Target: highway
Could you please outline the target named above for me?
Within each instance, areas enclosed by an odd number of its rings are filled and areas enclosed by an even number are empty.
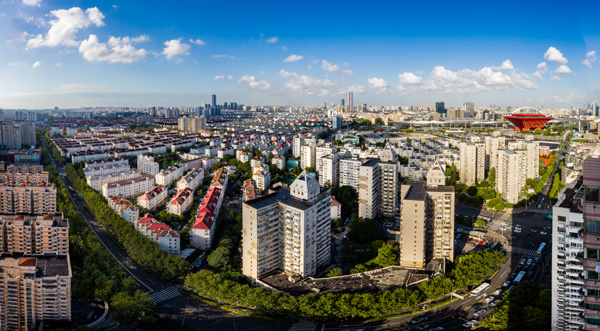
[[[167,283],[145,270],[129,257],[96,220],[86,207],[83,201],[76,199],[70,194],[70,199],[79,213],[87,222],[90,228],[100,242],[131,277],[135,279],[140,289],[150,294],[174,292],[174,296],[162,301],[160,297],[156,299],[156,310],[159,314],[160,318],[154,328],[158,330],[258,330],[265,328],[275,331],[289,329],[293,323],[253,318],[232,313],[206,305],[178,293],[178,289],[182,286]],[[55,166],[59,173],[61,179],[66,186],[70,186],[66,179],[64,168]],[[54,166],[56,161],[51,153],[44,135],[44,144],[50,155]]]

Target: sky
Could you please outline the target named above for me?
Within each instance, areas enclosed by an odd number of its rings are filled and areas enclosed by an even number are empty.
[[[218,103],[234,101],[246,105],[306,105],[339,104],[349,91],[354,91],[354,104],[385,105],[431,105],[444,100],[448,106],[460,106],[467,101],[483,106],[583,107],[600,98],[600,25],[597,20],[600,1],[306,1],[199,1],[109,0],[97,1],[0,0],[0,108],[26,108],[33,109],[120,106],[138,107],[157,106],[197,106],[209,103],[212,94],[217,94]]]

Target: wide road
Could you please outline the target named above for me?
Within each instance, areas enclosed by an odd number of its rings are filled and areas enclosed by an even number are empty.
[[[81,216],[86,220],[92,231],[101,243],[130,276],[135,279],[140,289],[151,295],[165,293],[162,297],[160,295],[155,298],[156,303],[156,311],[160,314],[160,318],[154,327],[158,330],[260,330],[266,328],[273,330],[289,330],[292,323],[253,318],[242,315],[235,314],[206,305],[182,295],[177,290],[181,285],[174,286],[161,280],[145,270],[129,257],[96,220],[82,201],[74,198],[69,191],[71,201]],[[63,182],[66,186],[70,186],[66,178],[64,168],[56,167]],[[52,159],[53,165],[57,165],[54,158],[44,136],[44,143]]]

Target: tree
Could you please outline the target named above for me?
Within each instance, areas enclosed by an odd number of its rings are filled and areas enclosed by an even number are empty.
[[[496,170],[493,166],[489,171],[488,174],[487,181],[491,187],[495,187],[496,181]]]
[[[470,186],[467,190],[467,194],[471,196],[472,197],[477,195],[477,191],[478,191],[476,186]]]
[[[343,274],[343,272],[341,268],[333,268],[327,273],[327,277],[335,277],[342,276]]]
[[[229,266],[229,258],[231,254],[229,250],[225,247],[217,247],[213,252],[208,255],[207,259],[207,263],[212,267],[218,270],[222,270]]]
[[[357,264],[351,269],[350,269],[349,273],[351,274],[355,274],[362,273],[368,271],[368,268],[362,264]]]
[[[378,265],[382,267],[388,267],[386,266],[396,265],[398,262],[398,254],[397,256],[398,249],[397,245],[393,244],[385,244],[378,250],[378,254],[374,261]]]
[[[112,299],[110,304],[112,313],[113,313],[116,320],[122,324],[129,325],[136,323],[139,317],[144,322],[149,324],[154,321],[151,308],[153,303],[152,299],[145,293],[138,290],[136,290],[134,297],[126,293],[122,292],[117,293]]]

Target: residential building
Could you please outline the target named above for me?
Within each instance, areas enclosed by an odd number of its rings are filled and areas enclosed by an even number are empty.
[[[171,186],[172,182],[179,179],[183,174],[185,170],[185,164],[179,163],[164,169],[155,175],[155,181],[157,185],[161,185],[167,187]]]
[[[552,300],[551,304],[552,310],[551,321],[553,330],[565,330],[574,331],[583,329],[586,303],[580,304],[584,301],[583,290],[584,282],[589,285],[594,284],[594,280],[584,280],[584,264],[576,257],[585,257],[581,232],[584,231],[583,204],[584,190],[583,181],[581,177],[568,183],[559,193],[557,201],[552,210],[552,225],[551,258]],[[590,257],[594,256],[596,250],[592,248],[588,250]],[[600,170],[595,173],[600,175]],[[595,275],[595,269],[591,274]]]
[[[454,244],[453,240],[454,230],[454,187],[445,186],[445,170],[437,161],[428,173],[427,182],[419,181],[407,181],[401,186],[402,208],[400,227],[400,266],[414,268],[424,268],[427,262],[432,259],[443,259],[452,261],[454,256]]]
[[[263,197],[248,201],[243,203],[242,268],[243,274],[252,279],[257,279],[269,273],[276,271],[282,271],[291,276],[307,277],[316,275],[318,270],[328,266],[330,262],[330,212],[331,196],[329,190],[321,187],[315,179],[310,177],[305,170],[290,186],[289,190],[281,188]]]
[[[360,176],[360,167],[362,163],[359,159],[339,159],[339,186],[350,186],[354,188],[357,193],[359,192]]]
[[[72,316],[71,311],[71,281],[72,275],[69,257],[60,255],[44,255],[24,257],[19,255],[2,255],[0,259],[0,312],[0,324],[3,330],[35,330],[39,321],[70,321]]]
[[[139,171],[145,174],[151,175],[154,176],[160,171],[160,168],[158,163],[154,161],[154,157],[147,155],[138,155],[137,158],[137,167]]]
[[[245,179],[242,189],[242,193],[243,201],[247,201],[252,200],[260,196],[260,192],[257,186],[255,181],[251,178],[246,180]]]
[[[274,156],[272,159],[271,164],[275,165],[278,169],[282,170],[285,169],[285,161],[286,161],[284,156]]]
[[[62,212],[53,214],[35,215],[0,215],[0,253],[20,253],[28,255],[40,255],[51,253],[65,255],[69,254],[69,227],[68,220],[63,218]]]
[[[319,182],[321,186],[326,187],[333,188],[337,188],[339,184],[339,164],[338,160],[337,153],[325,155],[317,159],[317,171],[319,174]]]
[[[167,211],[170,213],[181,216],[186,211],[191,207],[193,200],[194,194],[193,196],[193,192],[189,187],[184,189],[178,191],[178,192],[169,203],[167,206]]]
[[[462,183],[469,186],[473,185],[478,182],[485,180],[485,145],[481,143],[475,144],[471,142],[462,142],[459,144],[460,156],[460,165],[459,178]]]
[[[527,170],[526,163],[526,154],[522,151],[514,151],[506,149],[498,151],[498,167],[496,170],[496,189],[500,196],[509,203],[518,203],[521,192],[526,183]]]
[[[6,169],[7,172],[22,173],[37,173],[42,172],[44,171],[44,167],[42,165],[35,163],[14,163],[7,166]],[[2,166],[0,170],[4,170],[4,163],[2,160]]]
[[[486,136],[484,139],[485,143],[486,165],[486,169],[489,170],[494,167],[497,171],[497,163],[498,151],[506,148],[506,141],[505,137],[498,137]]]
[[[301,168],[304,169],[311,167],[316,168],[316,147],[311,144],[307,145],[303,145],[301,148]]]
[[[131,224],[134,225],[136,220],[139,216],[139,208],[131,203],[130,201],[120,196],[109,196],[108,201],[108,205],[118,214],[126,220]]]
[[[188,173],[177,182],[177,189],[182,190],[186,188],[190,188],[194,192],[202,182],[204,178],[204,169],[201,167],[197,167],[188,172]]]
[[[360,166],[359,203],[359,217],[374,219],[379,215],[390,218],[396,218],[398,214],[398,165],[394,162],[385,162],[378,159],[369,159]]]
[[[154,186],[152,189],[147,191],[143,194],[137,198],[137,204],[141,207],[151,211],[163,204],[167,201],[168,195],[168,191],[166,187],[162,186]]]
[[[221,193],[221,189],[217,187],[211,187],[206,194],[196,214],[196,220],[190,232],[190,238],[192,246],[204,250],[210,249],[212,242],[216,226],[215,222],[219,213],[222,201]]]
[[[341,203],[336,200],[334,196],[332,196],[331,201],[330,207],[331,219],[333,220],[341,218],[341,207],[342,207]]]
[[[41,182],[39,183],[34,183],[4,184],[0,184],[0,214],[54,214],[56,211],[56,190],[50,183]]]
[[[270,186],[271,178],[270,172],[269,172],[267,167],[263,167],[259,166],[254,168],[253,174],[252,178],[256,184],[256,186],[260,191],[264,191],[268,190],[269,186]]]
[[[139,218],[135,225],[136,230],[151,240],[158,245],[160,249],[165,251],[168,253],[179,256],[180,252],[180,235],[177,231],[173,230],[167,225],[153,218],[149,213],[144,216]]]
[[[125,198],[130,198],[138,196],[147,191],[152,190],[154,183],[154,177],[149,175],[141,175],[143,176],[135,177],[130,179],[109,183],[104,184],[102,187],[102,194],[107,200],[109,196],[121,196]]]
[[[303,135],[295,135],[293,139],[293,156],[296,158],[300,158],[302,154],[302,147],[304,144],[304,139]]]
[[[0,173],[0,183],[18,183],[31,182],[35,183],[42,182],[48,182],[48,172],[43,171],[41,172],[19,172],[7,171],[9,172]]]
[[[133,169],[131,169],[126,171],[108,174],[102,175],[95,175],[87,177],[86,180],[87,184],[93,189],[97,191],[101,191],[104,184],[109,183],[130,179],[140,176],[142,174]]]
[[[263,165],[265,163],[263,158],[261,157],[255,156],[250,160],[250,164],[252,168],[256,167],[257,166]]]

